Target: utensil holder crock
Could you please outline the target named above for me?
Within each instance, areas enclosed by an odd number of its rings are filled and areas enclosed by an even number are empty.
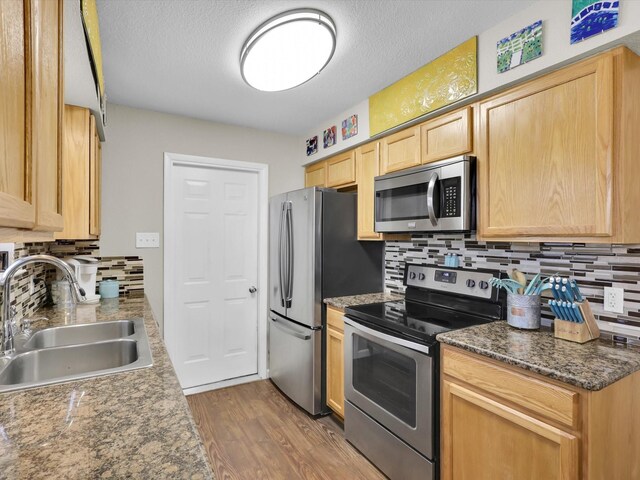
[[[509,293],[507,296],[507,321],[510,326],[521,329],[534,330],[540,328],[541,320],[541,299],[540,295],[526,295]]]

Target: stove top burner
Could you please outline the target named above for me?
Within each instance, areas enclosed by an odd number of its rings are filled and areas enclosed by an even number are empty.
[[[480,317],[476,315],[437,306],[403,300],[399,301],[360,305],[346,308],[345,315],[377,329],[389,332],[396,336],[400,334],[414,341],[428,346],[436,343],[435,335],[445,332],[492,321],[492,319]]]

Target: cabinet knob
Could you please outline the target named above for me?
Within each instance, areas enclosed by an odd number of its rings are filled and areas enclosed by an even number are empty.
[[[257,288],[254,286],[253,286],[249,288],[249,292],[252,294],[257,292]]]

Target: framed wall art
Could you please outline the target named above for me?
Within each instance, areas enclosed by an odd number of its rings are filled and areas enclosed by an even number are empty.
[[[502,73],[542,56],[542,40],[543,28],[542,21],[540,20],[504,38],[497,42],[497,72]]]
[[[314,136],[306,140],[306,155],[309,156],[313,155],[313,154],[317,153],[318,149],[318,136]]]

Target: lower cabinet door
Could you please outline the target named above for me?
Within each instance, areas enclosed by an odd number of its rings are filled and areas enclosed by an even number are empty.
[[[344,340],[344,333],[328,325],[327,332],[327,353],[326,357],[327,369],[327,380],[326,384],[327,404],[333,411],[344,418],[344,350],[343,346]]]
[[[443,384],[442,399],[443,403],[442,436],[443,444],[442,479],[461,480],[484,480],[507,479],[530,480],[546,479],[577,480],[579,472],[578,439],[572,435],[464,387],[445,380]]]

